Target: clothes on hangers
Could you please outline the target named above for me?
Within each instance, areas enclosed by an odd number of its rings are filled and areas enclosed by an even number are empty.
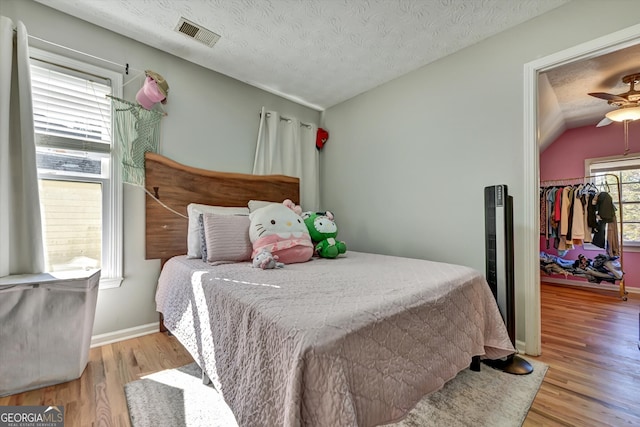
[[[618,256],[620,252],[619,236],[617,230],[616,209],[610,194],[597,188],[594,184],[589,183],[585,184],[544,187],[540,187],[540,231],[545,237],[546,247],[550,249],[552,242],[554,248],[558,250],[559,256],[565,256],[569,250],[588,242],[607,250],[608,256]]]

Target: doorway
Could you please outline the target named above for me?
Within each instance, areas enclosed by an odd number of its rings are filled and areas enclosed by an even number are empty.
[[[596,57],[635,45],[640,43],[640,24],[628,28],[557,53],[526,64],[524,70],[525,95],[524,100],[524,136],[523,141],[524,163],[524,191],[523,191],[525,223],[524,242],[523,288],[525,319],[525,353],[534,356],[541,355],[541,325],[539,254],[539,205],[538,190],[539,186],[538,111],[538,77],[540,73],[575,62]]]

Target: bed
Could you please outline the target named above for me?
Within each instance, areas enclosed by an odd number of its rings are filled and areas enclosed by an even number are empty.
[[[485,279],[478,271],[459,265],[351,251],[334,259],[317,259],[272,270],[253,269],[250,262],[221,263],[214,265],[186,256],[187,220],[147,196],[146,258],[161,258],[163,265],[156,294],[157,310],[162,314],[165,327],[174,334],[212,380],[242,426],[372,426],[401,421],[422,397],[439,389],[478,356],[495,360],[515,353],[495,301]],[[165,205],[184,215],[189,202],[231,207],[244,206],[251,200],[298,201],[298,180],[282,176],[258,176],[207,171],[184,166],[156,154],[146,154],[146,190]]]

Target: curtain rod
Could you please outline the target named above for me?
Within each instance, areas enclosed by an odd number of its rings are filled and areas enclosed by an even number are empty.
[[[123,64],[125,65],[119,63],[102,58],[71,48],[31,35],[28,35],[28,38],[54,46],[63,49],[88,57],[126,69],[125,70],[125,74],[128,75],[130,70],[137,71],[141,73],[144,71],[130,67],[129,63]],[[17,32],[17,28],[13,28],[13,32]]]
[[[312,128],[312,125],[307,123],[300,122],[300,125],[310,129]],[[290,122],[291,122],[292,119],[284,116],[280,116],[280,120],[284,120]],[[268,118],[270,115],[270,113],[268,112],[266,114]],[[261,116],[261,113],[259,113],[259,116]]]

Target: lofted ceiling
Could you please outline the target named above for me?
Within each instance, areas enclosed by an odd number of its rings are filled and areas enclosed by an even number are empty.
[[[40,3],[215,71],[321,111],[366,91],[562,5],[570,0],[192,0],[35,0]],[[587,95],[588,92],[623,93],[629,88],[621,82],[622,75],[640,71],[640,46],[563,66],[542,74],[539,83],[539,116],[541,149],[567,129],[597,124],[612,107],[604,101]],[[221,37],[212,48],[174,30],[182,17],[217,34]]]
[[[573,62],[553,69],[541,74],[539,80],[539,113],[541,148],[545,148],[549,144],[567,129],[591,125],[595,126],[604,118],[605,114],[616,108],[603,100],[587,94],[591,92],[603,92],[613,94],[620,94],[629,90],[629,85],[622,82],[623,76],[640,72],[640,44],[629,47],[588,59]]]

